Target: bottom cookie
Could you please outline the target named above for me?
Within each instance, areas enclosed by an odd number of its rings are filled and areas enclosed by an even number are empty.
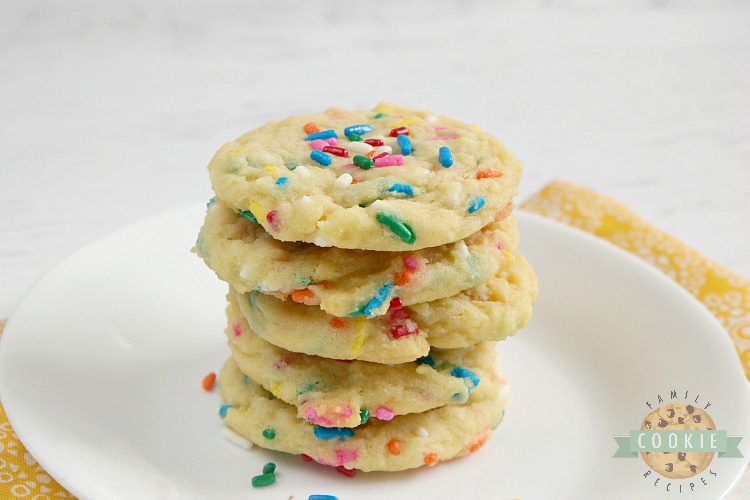
[[[465,404],[440,407],[426,412],[399,416],[387,421],[372,419],[356,428],[325,428],[312,425],[299,418],[295,407],[277,399],[242,373],[231,357],[222,368],[219,379],[220,395],[231,407],[225,412],[224,421],[229,428],[261,447],[293,454],[305,454],[321,464],[365,471],[396,471],[432,465],[476,451],[488,440],[492,430],[502,421],[507,395],[507,382],[499,373],[490,380],[482,380]]]

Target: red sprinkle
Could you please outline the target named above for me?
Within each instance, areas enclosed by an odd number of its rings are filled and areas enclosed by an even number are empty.
[[[404,258],[403,261],[405,266],[409,269],[413,270],[417,269],[419,263],[416,256],[412,255],[409,256]]]
[[[329,321],[330,326],[337,329],[341,329],[346,328],[346,323],[342,318],[336,317],[332,317]]]
[[[402,309],[399,309],[391,311],[390,316],[390,320],[393,321],[401,319],[409,319],[410,317],[407,311]]]
[[[382,158],[390,155],[386,152],[382,152],[378,154],[377,153],[374,157],[373,155],[373,160],[375,159]]]
[[[391,138],[392,137],[396,137],[400,135],[409,135],[409,132],[407,128],[402,126],[402,127],[395,128],[391,130],[389,134]]]
[[[389,306],[389,311],[399,310],[403,308],[403,304],[401,299],[399,298],[401,297],[395,297],[390,301]]]
[[[216,375],[214,372],[210,372],[203,378],[202,382],[202,386],[205,391],[209,391],[213,390],[215,383],[216,379]]]
[[[319,127],[313,122],[310,122],[304,125],[304,131],[308,134],[314,133],[320,131]]]
[[[402,324],[398,324],[392,326],[389,331],[389,332],[394,339],[413,334],[417,332],[410,331],[406,325]]]
[[[336,467],[336,470],[340,473],[346,476],[350,477],[354,477],[356,474],[356,469],[347,469],[342,465]]]
[[[269,212],[266,216],[266,220],[270,225],[273,230],[278,230],[279,228],[278,212],[275,210]]]
[[[368,139],[363,142],[374,147],[382,146],[385,143],[380,139]]]
[[[314,460],[309,456],[305,454],[301,454],[301,456],[306,462],[310,462]]]
[[[341,157],[349,158],[349,154],[347,150],[343,148],[335,146],[326,146],[321,150],[324,152],[332,154]]]
[[[503,173],[497,170],[491,169],[482,169],[477,172],[476,177],[477,179],[490,178],[498,178],[503,176]]]

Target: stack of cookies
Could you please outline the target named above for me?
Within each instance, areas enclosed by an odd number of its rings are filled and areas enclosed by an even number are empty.
[[[533,270],[517,251],[518,233],[512,209],[523,165],[494,137],[457,120],[382,103],[373,111],[328,110],[320,114],[296,116],[264,125],[221,147],[208,167],[216,196],[209,205],[196,247],[199,256],[229,285],[226,334],[232,354],[219,375],[220,392],[228,406],[221,412],[227,427],[261,447],[307,456],[324,465],[367,471],[393,471],[433,464],[472,452],[483,445],[505,414],[506,384],[496,364],[496,343],[520,330],[529,319],[538,288]]]

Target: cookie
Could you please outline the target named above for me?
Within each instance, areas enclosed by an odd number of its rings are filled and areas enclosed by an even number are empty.
[[[642,423],[641,430],[712,430],[716,429],[714,422],[705,410],[686,403],[671,403],[662,406],[648,414]],[[714,452],[641,452],[642,458],[651,469],[664,476],[673,479],[682,479],[694,476],[707,468],[714,456]]]
[[[212,187],[217,196],[263,226],[273,238],[285,241],[303,241],[325,247],[387,251],[412,251],[462,240],[491,222],[508,214],[520,180],[522,165],[500,141],[477,127],[446,117],[393,105],[382,104],[371,111],[350,111],[334,108],[318,114],[299,115],[266,124],[221,147],[208,165]]]
[[[489,439],[492,430],[502,421],[507,393],[506,381],[498,374],[480,382],[465,404],[445,406],[424,412],[398,416],[389,421],[371,419],[356,428],[325,428],[311,424],[297,417],[296,408],[276,398],[241,372],[231,357],[221,370],[219,378],[220,394],[230,407],[223,413],[225,426],[261,447],[293,454],[305,454],[321,464],[365,471],[395,471],[431,465],[476,451]]]
[[[259,225],[240,215],[226,203],[217,200],[209,206],[196,246],[199,254],[220,279],[229,283],[240,292],[258,291],[309,305],[315,305],[335,316],[365,315],[372,316],[386,314],[391,299],[398,297],[404,305],[429,301],[453,295],[484,282],[513,261],[510,251],[518,246],[518,233],[515,217],[510,216],[498,222],[493,222],[464,240],[435,247],[407,252],[379,252],[319,247],[309,243],[284,242],[274,239]]]
[[[532,305],[537,295],[537,281],[532,269],[522,256],[516,254],[514,261],[508,270],[499,272],[487,282],[448,298],[440,299],[431,302],[404,306],[393,300],[387,314],[372,318],[331,316],[317,307],[278,299],[272,296],[254,292],[243,295],[230,289],[229,298],[238,304],[253,331],[269,342],[287,350],[337,359],[356,359],[381,363],[404,363],[426,355],[431,346],[442,348],[464,348],[481,341],[497,341],[513,335],[531,318]]]
[[[361,361],[347,362],[287,351],[262,340],[250,330],[235,304],[230,304],[226,310],[230,325],[226,330],[233,358],[244,373],[276,397],[296,407],[300,417],[311,423],[326,427],[357,427],[363,419],[372,418],[387,420],[399,415],[422,412],[444,405],[464,403],[481,379],[490,376],[489,371],[496,361],[495,342],[482,342],[468,348],[446,350],[432,349],[429,355],[414,362],[387,365]],[[235,340],[244,337],[241,343]]]

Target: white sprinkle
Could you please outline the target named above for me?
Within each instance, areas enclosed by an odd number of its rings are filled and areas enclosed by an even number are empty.
[[[466,244],[462,239],[456,246],[455,249],[460,256],[465,259],[469,257],[469,252],[468,248]]]
[[[417,436],[425,438],[429,436],[429,434],[426,429],[422,428],[424,427],[420,427],[415,430],[415,433]]]
[[[380,153],[385,152],[389,154],[392,154],[392,147],[390,146],[384,145],[376,148],[377,152]]]
[[[331,247],[332,245],[330,241],[321,236],[316,236],[314,239],[314,244],[319,247]]]
[[[334,182],[335,187],[340,188],[345,188],[352,184],[353,179],[351,175],[348,173],[342,173]]]
[[[300,177],[305,178],[309,177],[310,173],[308,169],[303,165],[299,165],[292,171],[296,173],[300,176]]]
[[[251,274],[251,270],[249,268],[245,267],[243,267],[240,272],[240,277],[244,280],[250,279],[249,278]]]
[[[417,366],[416,370],[415,370],[417,374],[423,375],[429,373],[431,373],[433,370],[430,366],[426,364],[422,364],[422,365]]]
[[[451,206],[458,206],[461,202],[461,193],[462,187],[459,182],[450,182],[444,186],[445,198],[447,204]]]
[[[438,117],[436,115],[432,114],[430,115],[429,115],[424,119],[429,123],[434,123],[438,121]]]
[[[382,206],[387,204],[382,200],[376,200],[370,205],[374,210],[378,210],[382,207],[385,208]]]
[[[363,142],[356,141],[350,143],[346,145],[346,149],[350,152],[356,154],[365,154],[371,151],[373,148],[371,145]]]
[[[304,195],[299,201],[299,203],[304,204],[308,204],[312,201],[311,200],[310,196]]]
[[[221,431],[222,437],[231,443],[237,446],[248,450],[253,447],[253,443],[244,437],[238,434],[234,431],[227,427],[223,427]]]

